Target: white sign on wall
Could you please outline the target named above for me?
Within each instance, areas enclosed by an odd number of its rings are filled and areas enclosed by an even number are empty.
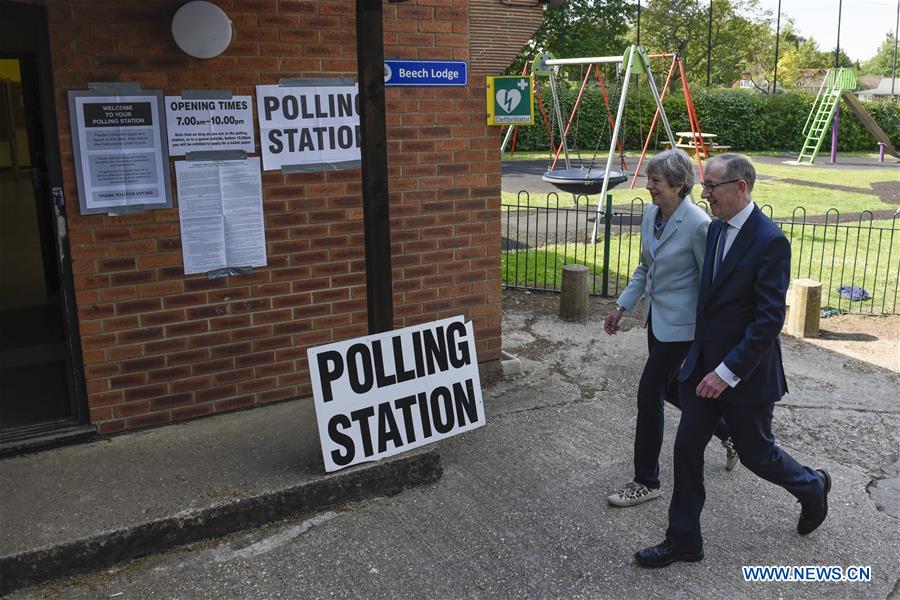
[[[362,462],[378,460],[483,426],[485,419],[472,323],[461,316],[344,341],[309,349],[308,358],[319,431],[326,471],[333,471]]]
[[[260,164],[258,156],[243,160],[209,161],[179,161],[175,162],[184,268],[186,275],[230,267],[259,267],[267,264]]]
[[[324,169],[340,168],[342,164],[360,160],[360,130],[358,86],[354,83],[345,85],[282,87],[275,85],[257,85],[257,110],[260,127],[261,146],[264,170],[275,170],[292,165],[320,166]]]
[[[166,96],[165,101],[169,152],[170,156],[183,156],[188,152],[230,150],[242,150],[249,154],[255,152],[252,96],[236,96],[229,99],[186,99],[179,96]]]
[[[108,95],[87,91],[69,91],[68,96],[70,109],[72,137],[80,204],[82,214],[94,214],[132,207],[155,208],[167,208],[172,206],[167,153],[165,143],[165,122],[161,113],[162,92],[145,90],[134,94]]]

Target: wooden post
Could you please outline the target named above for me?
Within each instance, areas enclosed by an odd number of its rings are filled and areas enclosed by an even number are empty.
[[[560,301],[560,308],[559,315],[561,319],[568,321],[575,321],[586,322],[588,314],[588,278],[589,270],[586,266],[574,264],[563,266]]]
[[[792,297],[787,322],[787,334],[801,338],[817,337],[819,333],[821,302],[822,284],[815,280],[809,279],[795,279],[792,285]]]
[[[382,0],[356,0],[357,49],[361,140],[361,165],[368,319],[370,334],[390,331],[393,327],[393,299],[391,259],[391,243],[389,213],[384,78],[383,19]]]

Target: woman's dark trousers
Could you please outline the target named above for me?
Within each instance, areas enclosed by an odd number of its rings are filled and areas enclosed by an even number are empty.
[[[659,456],[663,440],[664,424],[664,401],[679,408],[677,373],[691,345],[691,341],[663,342],[656,339],[653,333],[650,316],[648,314],[648,343],[649,355],[640,380],[638,391],[638,411],[634,447],[634,481],[653,489],[660,488],[659,471]],[[729,437],[724,421],[720,420],[713,434],[722,441]]]

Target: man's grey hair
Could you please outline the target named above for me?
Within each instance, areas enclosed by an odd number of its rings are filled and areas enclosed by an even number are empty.
[[[723,153],[710,160],[721,161],[725,166],[724,180],[744,180],[747,184],[748,192],[752,191],[755,182],[756,174],[755,169],[748,157],[741,154],[735,153]]]
[[[647,165],[648,176],[651,172],[661,174],[668,184],[672,187],[682,186],[678,195],[683,198],[690,193],[694,184],[694,175],[689,156],[683,151],[679,149],[670,149],[657,154],[650,159]]]

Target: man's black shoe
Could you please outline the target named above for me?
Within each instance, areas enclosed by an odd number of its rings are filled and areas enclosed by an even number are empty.
[[[821,498],[813,503],[801,503],[802,508],[800,518],[797,526],[797,530],[800,535],[807,535],[815,530],[823,523],[827,516],[828,509],[827,498],[831,488],[831,478],[828,472],[823,469],[816,470],[823,476],[824,488],[824,492]]]
[[[696,562],[702,560],[704,556],[701,545],[699,549],[689,548],[679,548],[666,539],[661,544],[643,549],[633,555],[637,562],[643,566],[655,568],[667,566],[675,562],[681,561],[688,562]]]

